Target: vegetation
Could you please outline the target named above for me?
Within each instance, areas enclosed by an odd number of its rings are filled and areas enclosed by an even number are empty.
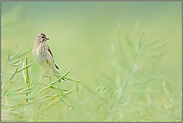
[[[60,12],[56,4],[64,5],[75,9],[67,12],[72,16],[62,14],[63,19],[58,16],[58,21],[54,18],[43,21],[39,14],[32,15],[33,18],[40,18],[35,22],[43,24],[38,25],[34,22],[24,21],[25,17],[23,12],[24,8],[19,6],[14,8],[10,13],[6,14],[7,8],[2,8],[2,29],[1,78],[1,121],[20,122],[75,122],[83,121],[94,122],[182,122],[182,110],[181,65],[181,35],[178,23],[170,25],[167,23],[162,24],[161,28],[166,27],[166,29],[161,29],[167,33],[160,33],[155,25],[161,25],[154,22],[149,29],[146,24],[140,26],[140,21],[135,21],[136,25],[132,28],[119,25],[118,28],[112,28],[117,25],[113,23],[114,19],[108,20],[107,15],[117,18],[117,14],[120,14],[122,4],[118,3],[90,4],[92,7],[87,9],[86,13],[94,6],[99,5],[104,9],[91,12],[89,16],[94,17],[93,22],[81,19],[85,15],[85,11],[76,17],[75,21],[71,21],[75,11],[83,10],[82,3],[75,3],[76,7],[71,3],[55,3],[50,9],[50,17],[54,12],[54,7]],[[50,39],[48,43],[53,53],[56,63],[60,68],[62,75],[58,80],[51,72],[47,74],[40,74],[44,70],[32,60],[31,52],[36,34],[40,33],[41,29]],[[167,9],[173,9],[172,4],[162,4],[162,10]],[[28,3],[18,3],[26,8],[25,13],[30,14]],[[178,15],[173,14],[170,16],[166,15],[165,18],[178,17],[174,22],[179,22]],[[169,35],[169,29],[173,28],[175,33]],[[2,6],[10,5],[10,3],[3,2]],[[63,78],[67,80],[59,82],[57,81]],[[44,7],[51,3],[44,2]],[[135,22],[125,22],[129,25]],[[95,22],[95,18],[102,19]],[[47,29],[42,25],[47,24]],[[41,8],[32,11],[43,10]],[[82,9],[77,8],[80,4]],[[151,12],[152,8],[146,9]],[[15,30],[20,29],[19,31],[14,31],[13,26]],[[50,21],[54,24],[49,25]],[[89,5],[88,2],[83,5]],[[69,8],[63,8],[65,11]],[[176,8],[179,4],[174,5]],[[140,13],[138,17],[142,17]],[[34,30],[29,32],[26,30]],[[162,17],[158,14],[157,17]],[[122,21],[120,17],[118,19]]]

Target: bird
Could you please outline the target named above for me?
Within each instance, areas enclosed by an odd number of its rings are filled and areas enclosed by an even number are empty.
[[[39,65],[43,66],[45,69],[50,70],[50,68],[58,79],[61,75],[59,71],[58,72],[59,68],[56,64],[55,64],[52,52],[51,52],[50,48],[46,43],[47,39],[48,40],[50,39],[46,36],[47,35],[41,32],[36,38],[35,41],[34,46],[32,50],[32,54],[34,58],[35,58]],[[63,77],[62,80],[65,80]],[[61,79],[58,81],[61,82]]]

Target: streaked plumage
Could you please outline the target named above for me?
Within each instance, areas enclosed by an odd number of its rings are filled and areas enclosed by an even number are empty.
[[[60,75],[59,71],[58,70],[59,68],[54,62],[53,54],[52,53],[49,46],[46,44],[46,40],[49,40],[44,33],[41,33],[36,37],[35,42],[37,42],[33,48],[32,51],[33,56],[35,57],[37,62],[45,68],[51,69],[52,70],[54,74],[56,74]],[[59,78],[59,76],[56,77]]]

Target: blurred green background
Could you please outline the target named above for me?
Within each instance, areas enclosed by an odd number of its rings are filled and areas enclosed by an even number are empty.
[[[79,93],[73,93],[68,96],[68,103],[71,104],[72,110],[63,103],[59,103],[55,105],[47,111],[39,115],[37,119],[31,115],[35,111],[26,112],[24,117],[29,117],[28,121],[116,121],[178,121],[180,122],[182,118],[182,58],[182,6],[180,1],[175,2],[171,1],[162,2],[158,1],[135,2],[119,1],[62,1],[31,1],[1,1],[1,57],[6,57],[6,55],[12,42],[15,41],[16,49],[21,53],[27,50],[32,46],[37,35],[41,32],[45,33],[50,39],[47,43],[49,45],[54,56],[55,63],[60,67],[60,73],[64,74],[68,69],[72,68],[68,76],[78,79],[82,82],[79,86]],[[109,102],[103,99],[104,95],[96,94],[97,82],[101,88],[105,88],[107,96],[113,88],[119,96],[120,92],[117,88],[124,83],[127,74],[128,68],[122,73],[119,72],[111,50],[114,45],[115,53],[119,59],[123,57],[117,49],[119,39],[130,65],[133,60],[133,53],[127,44],[126,39],[127,35],[134,44],[138,44],[140,38],[149,28],[150,30],[147,40],[147,44],[152,41],[158,40],[156,46],[168,42],[168,44],[159,48],[161,50],[152,50],[144,45],[141,54],[146,54],[139,57],[143,60],[135,63],[134,71],[140,68],[144,65],[144,61],[148,55],[155,53],[159,54],[163,51],[167,52],[159,57],[152,59],[148,64],[146,70],[150,73],[141,77],[145,79],[150,78],[139,85],[134,85],[139,77],[136,73],[133,79],[129,81],[124,92],[123,100],[129,100],[128,105],[124,106],[115,105],[115,101]],[[168,90],[170,95],[168,98],[163,85],[163,79],[152,72],[149,66],[178,86],[176,88],[169,83]],[[146,95],[149,87],[152,89],[151,97],[153,101],[153,106],[142,106],[144,111],[140,112],[141,110],[139,101],[148,103]],[[31,68],[36,81],[43,70],[43,69],[35,63]],[[76,82],[62,82],[61,87],[70,90],[76,88]],[[23,78],[16,82],[21,85],[24,84]],[[1,59],[1,66],[4,66],[5,60]],[[107,109],[112,105],[115,107],[111,110]],[[12,73],[11,68],[5,72]],[[155,80],[149,77],[156,76]],[[101,107],[101,96],[103,104]],[[174,102],[169,101],[170,97]],[[125,59],[121,59],[121,64]],[[49,80],[45,78],[45,83]],[[56,79],[52,76],[52,80]],[[136,101],[129,101],[134,99]],[[111,85],[111,80],[113,84]]]

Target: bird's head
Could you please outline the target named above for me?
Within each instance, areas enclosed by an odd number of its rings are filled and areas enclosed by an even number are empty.
[[[38,42],[43,42],[49,40],[48,36],[47,38],[46,35],[43,33],[38,33],[40,34],[36,37],[35,42],[37,41]]]

